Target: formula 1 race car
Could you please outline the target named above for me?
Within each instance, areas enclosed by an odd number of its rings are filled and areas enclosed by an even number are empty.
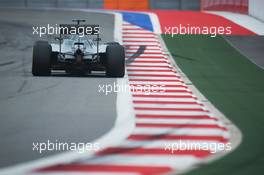
[[[60,33],[59,37],[56,37],[56,40],[60,43],[50,44],[46,41],[36,41],[33,48],[33,52],[32,73],[35,76],[47,76],[51,74],[52,70],[64,70],[68,73],[74,73],[82,74],[91,73],[91,71],[105,71],[107,76],[112,77],[123,77],[125,72],[125,54],[124,47],[117,42],[111,42],[102,44],[98,42],[102,40],[99,37],[99,25],[81,25],[80,23],[86,20],[72,20],[78,24],[61,24],[59,29]]]

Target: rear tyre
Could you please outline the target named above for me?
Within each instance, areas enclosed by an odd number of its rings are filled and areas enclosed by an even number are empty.
[[[120,45],[108,45],[106,49],[106,75],[110,77],[123,77],[125,73],[125,54],[124,47]]]
[[[33,47],[33,53],[32,70],[32,74],[35,76],[49,76],[51,73],[51,55],[52,49],[50,44],[47,43],[49,42],[43,41],[36,41]]]
[[[107,45],[121,45],[117,42],[108,42]]]

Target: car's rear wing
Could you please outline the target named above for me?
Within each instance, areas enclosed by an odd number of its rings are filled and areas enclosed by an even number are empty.
[[[88,35],[99,35],[100,31],[100,29],[99,25],[87,25],[65,24],[60,24],[59,29],[60,35],[83,35],[81,36]]]
[[[60,35],[59,39],[60,43],[59,44],[60,48],[59,53],[61,53],[61,47],[62,39],[62,35],[78,35],[84,37],[82,36],[89,35],[96,35],[96,39],[97,53],[98,57],[99,55],[99,43],[100,39],[99,37],[100,29],[99,25],[82,25],[79,23],[84,22],[87,20],[79,19],[75,19],[71,21],[78,23],[76,24],[60,24],[59,29]]]

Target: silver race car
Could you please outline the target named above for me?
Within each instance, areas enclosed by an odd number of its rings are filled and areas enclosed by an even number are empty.
[[[33,48],[33,52],[32,73],[35,76],[47,76],[51,74],[53,70],[64,70],[68,73],[73,73],[84,74],[91,73],[91,71],[105,71],[107,76],[112,77],[123,77],[125,72],[125,54],[124,47],[117,42],[112,42],[101,44],[99,36],[99,25],[81,25],[80,23],[86,20],[72,20],[78,24],[61,24],[59,30],[60,28],[60,36],[55,39],[59,42],[55,44],[50,44],[46,41],[36,41]]]

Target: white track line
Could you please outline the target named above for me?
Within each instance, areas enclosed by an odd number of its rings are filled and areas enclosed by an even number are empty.
[[[200,112],[194,111],[196,112],[190,111],[161,111],[145,110],[136,110],[136,114],[153,114],[168,115],[206,115],[209,113],[207,112]]]
[[[230,137],[230,133],[228,131],[224,131],[219,129],[207,128],[208,129],[204,128],[200,129],[201,128],[180,128],[176,130],[175,129],[165,128],[145,128],[141,127],[143,128],[137,128],[134,130],[133,130],[132,134],[165,134],[170,133],[168,134],[183,135],[189,135],[187,134],[196,135],[213,136],[217,135],[226,137],[226,138]]]

